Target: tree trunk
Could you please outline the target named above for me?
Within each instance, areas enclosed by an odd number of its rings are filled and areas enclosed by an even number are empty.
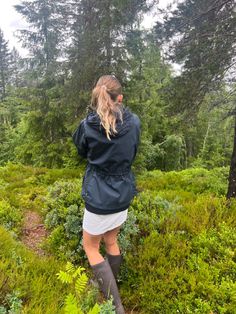
[[[208,137],[211,123],[208,121],[208,123],[207,130],[205,135],[202,149],[201,153],[202,157],[203,157],[205,150]]]
[[[236,197],[236,114],[234,118],[235,119],[234,130],[234,139],[233,152],[231,158],[231,162],[229,176],[228,180],[229,180],[227,195],[227,199],[231,198],[232,197]]]
[[[111,35],[112,29],[111,9],[111,5],[110,1],[107,1],[106,4],[106,25],[106,35],[105,39],[106,57],[106,62],[107,68],[106,70],[108,73],[112,71],[112,37],[111,39],[112,33]]]

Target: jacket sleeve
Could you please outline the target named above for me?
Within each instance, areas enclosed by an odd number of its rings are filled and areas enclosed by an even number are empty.
[[[88,146],[87,139],[86,141],[85,133],[84,120],[82,120],[80,124],[76,130],[73,134],[72,137],[74,143],[77,148],[78,154],[84,158],[87,158]]]

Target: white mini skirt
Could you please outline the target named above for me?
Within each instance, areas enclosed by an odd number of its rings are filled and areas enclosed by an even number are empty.
[[[117,213],[107,214],[104,215],[92,213],[85,208],[84,210],[83,223],[83,229],[90,234],[94,235],[98,235],[102,234],[119,226],[126,221],[128,212],[128,207],[127,209]]]

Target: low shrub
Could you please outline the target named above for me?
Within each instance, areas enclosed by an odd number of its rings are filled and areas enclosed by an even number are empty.
[[[210,170],[198,168],[179,171],[163,172],[156,170],[137,175],[137,184],[139,193],[132,202],[129,208],[128,218],[122,227],[118,237],[121,249],[125,257],[119,278],[122,298],[127,308],[134,309],[141,314],[157,313],[161,314],[178,313],[235,314],[236,272],[235,248],[236,220],[236,200],[232,199],[229,204],[224,196],[226,192],[228,172],[228,168],[218,168]],[[0,311],[11,311],[13,304],[23,307],[24,313],[63,313],[62,306],[64,298],[70,290],[55,283],[55,271],[68,260],[76,264],[89,266],[82,245],[82,223],[84,208],[84,203],[81,197],[82,169],[52,169],[27,167],[19,164],[8,163],[5,167],[0,167],[0,222],[5,228],[0,228],[0,305]],[[11,238],[20,230],[23,214],[26,209],[36,210],[42,214],[46,227],[51,232],[43,247],[53,254],[52,258],[38,259]],[[83,311],[87,312],[96,301],[97,293],[93,288],[86,295]],[[108,303],[101,306],[101,313],[110,313]],[[102,242],[101,253],[106,253]]]
[[[64,263],[57,260],[52,256],[44,256],[39,257],[29,250],[21,243],[13,239],[10,233],[4,228],[0,226],[0,284],[0,313],[29,314],[27,313],[65,314],[65,305],[73,306],[68,298],[72,293],[74,289],[82,294],[79,297],[81,308],[85,314],[89,313],[89,309],[93,308],[99,298],[99,291],[97,287],[87,283],[88,279],[86,273],[81,274],[81,270],[86,270],[81,266],[77,266],[67,262],[67,271],[75,280],[75,287],[68,286],[61,283],[58,279],[58,274],[63,273]],[[114,314],[112,302],[106,301],[94,307],[101,310],[100,312],[96,311],[90,313]],[[71,272],[74,268],[75,273]],[[68,276],[63,276],[68,279]]]
[[[4,226],[7,229],[12,231],[15,235],[19,234],[22,226],[23,217],[22,212],[18,209],[14,207],[13,207],[5,200],[0,200],[0,224]]]
[[[230,314],[235,313],[236,303],[235,295],[236,289],[236,262],[235,258],[236,242],[236,230],[224,223],[220,223],[216,229],[212,228],[204,231],[193,237],[191,241],[186,239],[185,235],[174,231],[165,234],[161,234],[156,231],[152,232],[137,249],[137,253],[128,254],[126,257],[127,277],[121,288],[121,292],[129,307],[135,308],[142,313],[158,313],[162,314],[177,313],[198,313],[204,314],[215,313],[219,314],[224,313]]]
[[[182,190],[191,192],[195,194],[208,193],[212,193],[215,195],[224,195],[226,192],[227,184],[227,180],[229,169],[225,167],[209,170],[202,168],[192,168],[179,171],[161,172],[163,171],[157,170],[149,171],[140,175],[138,180],[139,182],[139,189],[144,190],[153,190],[157,191],[164,190],[173,190],[177,191]]]
[[[34,253],[30,251],[21,243],[13,239],[11,234],[4,228],[0,226],[0,293],[0,303],[8,312],[13,308],[13,296],[18,297],[15,301],[21,304],[22,312],[27,313],[63,313],[61,305],[65,296],[68,291],[67,287],[61,287],[61,285],[56,278],[56,274],[62,266],[60,262],[55,260],[54,257],[43,257],[39,258]]]

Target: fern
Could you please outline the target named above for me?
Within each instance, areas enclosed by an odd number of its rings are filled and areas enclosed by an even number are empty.
[[[58,278],[59,279],[64,283],[72,283],[73,279],[71,275],[66,272],[62,271],[60,271],[60,272],[56,274]]]
[[[99,314],[100,312],[100,308],[98,304],[96,303],[93,308],[89,310],[88,314]]]
[[[68,314],[78,314],[82,313],[82,311],[78,309],[77,304],[76,297],[71,293],[70,293],[66,296],[65,301],[65,313]]]
[[[75,283],[75,289],[78,295],[80,295],[84,290],[88,281],[88,278],[86,274],[85,273],[81,274],[79,278],[78,277]]]
[[[73,264],[72,263],[68,261],[66,265],[66,271],[69,273],[74,273],[75,272],[75,268]]]
[[[71,262],[67,262],[66,267],[66,271],[60,271],[56,274],[59,280],[60,280],[64,283],[71,284],[71,286],[75,294],[70,293],[66,296],[64,304],[64,308],[65,314],[85,314],[82,310],[80,306],[82,301],[83,308],[84,306],[84,301],[82,298],[82,294],[85,290],[88,280],[86,273],[84,273],[85,270],[86,269],[80,266],[76,268],[75,267]],[[101,309],[101,308],[97,303],[92,307],[94,308],[90,309],[86,309],[87,314],[99,314]],[[104,313],[108,313],[105,307],[104,309]],[[89,310],[90,311],[88,313],[87,310]]]
[[[76,277],[81,275],[82,271],[86,270],[85,269],[84,267],[79,266],[75,271],[72,276],[73,278],[77,278]]]

